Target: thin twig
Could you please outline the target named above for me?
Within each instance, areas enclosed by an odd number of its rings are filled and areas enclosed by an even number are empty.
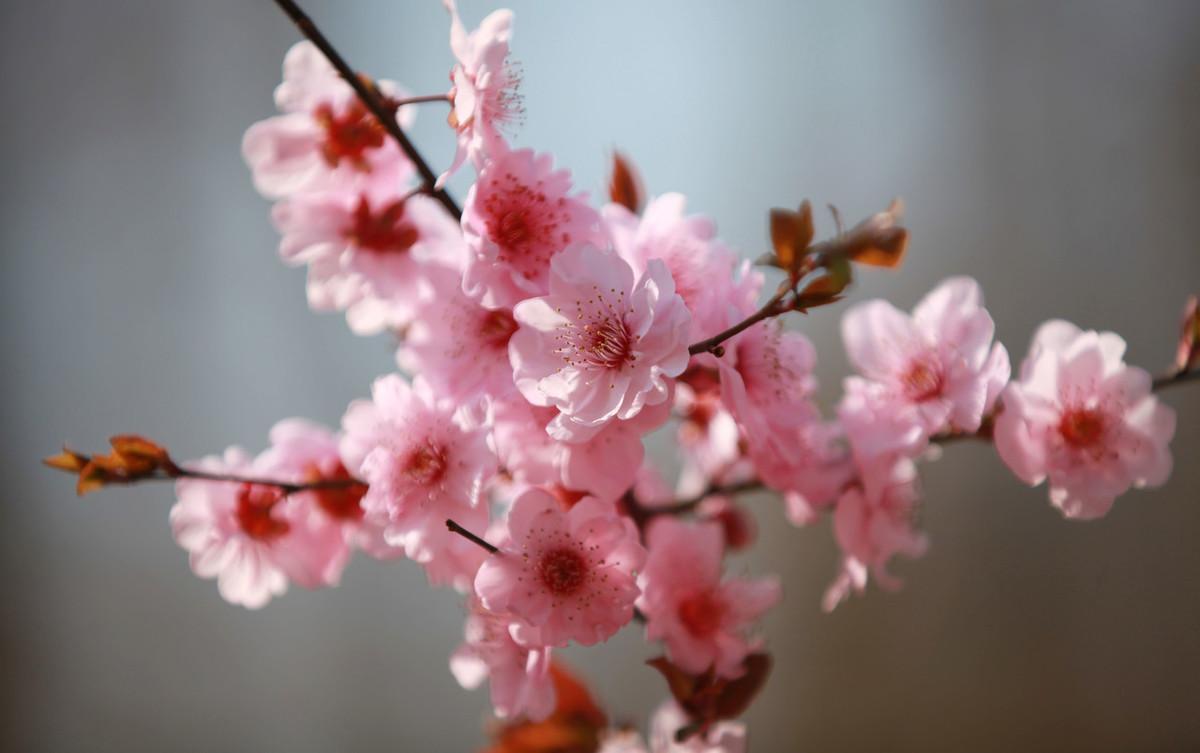
[[[371,85],[360,78],[314,23],[293,0],[274,0],[281,9],[298,28],[305,37],[312,41],[343,78],[353,89],[362,102],[397,143],[417,169],[426,192],[441,203],[456,220],[461,220],[462,211],[452,197],[444,190],[436,187],[437,176],[406,135],[396,119]]]
[[[716,355],[722,355],[724,351],[718,352],[723,342],[733,337],[762,320],[776,316],[791,309],[780,305],[791,289],[784,287],[761,308],[750,316],[727,329],[713,336],[689,346],[689,355],[695,355],[707,352],[712,352]]]
[[[449,530],[457,534],[486,550],[491,554],[495,554],[500,550],[479,536],[466,529],[452,519],[446,519],[446,525]]]
[[[1155,378],[1152,383],[1152,390],[1159,391],[1177,384],[1182,384],[1191,381],[1200,380],[1200,369],[1165,374]]]

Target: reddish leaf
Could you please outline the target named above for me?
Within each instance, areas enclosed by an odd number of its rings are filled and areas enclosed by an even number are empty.
[[[688,715],[692,723],[677,732],[681,738],[696,732],[703,732],[718,720],[734,718],[742,714],[761,690],[769,673],[771,662],[768,655],[760,653],[748,656],[744,664],[744,674],[733,680],[716,677],[711,670],[699,676],[688,674],[661,656],[646,662],[663,675],[674,698]]]
[[[738,678],[728,681],[719,693],[716,704],[716,719],[729,719],[738,717],[746,710],[765,684],[771,668],[771,660],[768,654],[756,653],[747,657],[744,664],[745,672]]]
[[[775,208],[770,211],[770,230],[772,243],[775,253],[775,262],[782,269],[787,270],[794,281],[800,277],[801,263],[812,241],[814,230],[811,207],[806,199],[796,211]]]
[[[847,257],[857,263],[876,267],[894,268],[900,265],[907,249],[908,231],[897,224],[903,210],[903,203],[895,199],[888,209],[865,220],[850,230],[841,240],[839,245]]]
[[[619,152],[614,152],[612,168],[608,188],[611,201],[625,207],[635,214],[640,214],[645,202],[645,193],[642,181],[637,170],[629,159]]]
[[[608,725],[606,716],[596,703],[584,684],[568,671],[562,663],[556,661],[551,666],[551,675],[556,694],[556,706],[551,716],[541,722],[517,721],[502,725],[493,734],[494,742],[484,753],[593,753],[599,748],[601,731]]]
[[[74,452],[64,447],[63,451],[58,454],[44,458],[42,462],[49,467],[66,472],[73,473],[77,473],[84,468],[88,461],[87,457]]]

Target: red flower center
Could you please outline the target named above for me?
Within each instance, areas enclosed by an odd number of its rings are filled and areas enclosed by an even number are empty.
[[[705,591],[687,598],[680,603],[678,611],[680,621],[691,635],[698,638],[705,638],[710,636],[718,630],[725,615],[725,604],[711,591]]]
[[[405,219],[405,203],[401,200],[390,202],[373,212],[365,196],[360,196],[352,216],[350,225],[344,231],[346,238],[362,249],[379,253],[396,252],[402,253],[408,251],[419,239],[419,231]]]
[[[632,359],[632,339],[628,328],[623,320],[610,316],[594,321],[583,326],[581,349],[587,361],[595,365],[609,369],[617,369]]]
[[[568,596],[578,591],[585,583],[588,569],[586,561],[578,552],[571,548],[560,547],[542,554],[537,567],[539,577],[544,586],[555,596]]]
[[[318,506],[330,517],[339,520],[360,520],[365,513],[360,502],[366,493],[366,487],[361,485],[349,485],[344,487],[332,487],[315,489],[312,493]],[[304,481],[310,483],[320,481],[349,481],[352,477],[344,466],[339,462],[333,472],[323,475],[315,465],[310,467]]]
[[[340,115],[334,113],[332,106],[326,103],[319,105],[313,113],[313,117],[325,132],[325,138],[321,146],[322,155],[329,167],[336,167],[345,159],[359,171],[370,172],[370,166],[366,158],[366,151],[384,146],[386,134],[381,124],[359,101],[353,100]]]
[[[484,341],[497,348],[506,348],[510,338],[516,332],[518,325],[509,311],[495,310],[485,314],[480,325],[480,335]]]
[[[289,523],[272,517],[271,512],[275,505],[283,499],[283,491],[276,487],[245,483],[238,488],[237,497],[236,516],[239,527],[250,538],[261,541],[271,541],[285,535],[290,529]]]
[[[444,448],[428,443],[416,447],[409,455],[404,464],[404,473],[414,482],[421,485],[429,485],[437,482],[444,476],[447,466]]]
[[[902,378],[905,391],[910,398],[916,401],[923,401],[931,399],[940,395],[943,389],[943,376],[938,368],[922,360],[918,360],[913,362],[909,370]]]
[[[1074,448],[1081,449],[1093,447],[1101,441],[1105,431],[1105,419],[1101,412],[1093,408],[1077,408],[1066,411],[1060,419],[1059,432],[1067,444]]]

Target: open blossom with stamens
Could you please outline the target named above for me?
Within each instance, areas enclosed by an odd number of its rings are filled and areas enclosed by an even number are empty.
[[[276,106],[284,114],[255,123],[246,131],[242,145],[243,157],[252,170],[255,187],[267,198],[280,198],[303,191],[338,189],[357,186],[366,181],[383,180],[399,187],[413,175],[413,168],[397,145],[315,46],[306,40],[297,43],[287,52],[283,67],[284,80],[275,91]],[[376,85],[385,96],[402,97],[401,90],[392,82],[380,81]],[[398,119],[402,127],[409,127],[416,113],[410,106],[399,110]]]
[[[498,718],[511,718],[523,715],[536,722],[546,717],[554,710],[555,692],[550,673],[551,647],[524,647],[513,639],[510,628],[515,619],[510,616],[494,613],[484,608],[476,598],[469,598],[465,629],[465,642],[455,651],[450,660],[451,673],[463,688],[473,689],[488,680],[493,710]]]
[[[1019,380],[1012,382],[1002,396],[1003,407],[995,425],[995,445],[1002,459],[1020,479],[1033,486],[1048,478],[1051,502],[1068,518],[1089,519],[1105,516],[1118,496],[1132,487],[1159,486],[1167,480],[1173,466],[1169,446],[1176,424],[1175,412],[1151,393],[1151,377],[1145,370],[1124,363],[1125,341],[1112,332],[1083,331],[1071,323],[1055,319],[1042,325],[1023,364]]]
[[[638,579],[642,592],[637,605],[646,617],[646,637],[650,640],[664,640],[669,660],[686,671],[697,676],[711,669],[719,676],[733,678],[742,674],[745,657],[761,645],[761,641],[748,639],[748,628],[782,598],[778,578],[771,577],[752,580],[736,578],[722,580],[722,559],[724,551],[724,533],[719,523],[689,523],[668,517],[660,517],[651,524],[647,533],[648,558]]]
[[[822,603],[824,611],[831,611],[852,592],[862,593],[871,577],[884,589],[895,590],[901,582],[887,570],[887,564],[897,553],[912,558],[923,556],[928,547],[927,537],[914,528],[916,508],[919,499],[916,487],[917,476],[915,464],[907,457],[879,458],[868,468],[863,469],[861,483],[848,488],[837,502],[833,515],[835,537],[843,555],[841,571],[826,591]]]
[[[926,435],[948,430],[974,433],[980,427],[983,416],[991,410],[1011,371],[1007,352],[1000,343],[992,344],[994,323],[984,307],[979,285],[970,278],[958,277],[945,280],[918,304],[910,317],[884,300],[872,300],[849,309],[842,321],[842,332],[849,358],[863,376],[881,386],[898,410],[913,409]]]
[[[451,166],[438,180],[439,188],[469,157],[478,169],[488,158],[506,147],[499,132],[504,127],[519,122],[523,114],[522,102],[518,90],[520,82],[519,69],[509,57],[509,41],[511,36],[513,15],[511,11],[503,9],[492,12],[481,23],[478,29],[467,32],[461,21],[454,0],[442,0],[451,15],[450,46],[457,61],[451,72],[452,88],[450,94],[452,111],[448,121],[457,131],[457,150]]]
[[[603,246],[606,241],[598,215],[581,196],[570,196],[572,186],[568,170],[554,170],[552,156],[525,149],[500,153],[482,169],[477,180],[468,193],[463,209],[462,230],[470,251],[463,280],[463,291],[489,308],[510,308],[519,301],[547,293],[551,258],[572,243],[587,243]]]
[[[259,457],[259,463],[269,472],[271,477],[296,483],[345,482],[354,478],[341,459],[338,436],[328,428],[303,419],[295,418],[278,421],[270,431],[270,447]],[[366,492],[366,485],[350,485],[342,487],[334,486],[296,493],[292,497],[308,500],[312,514],[323,516],[340,524],[349,543],[376,558],[389,559],[403,555],[403,550],[388,545],[383,539],[382,528],[365,515],[362,499]]]
[[[310,306],[317,310],[345,310],[350,327],[358,334],[372,334],[387,327],[398,328],[409,324],[419,302],[433,295],[431,278],[441,270],[461,270],[466,251],[457,227],[437,203],[425,196],[400,197],[392,186],[373,184],[352,192],[332,192],[300,195],[277,203],[272,211],[272,220],[281,234],[280,255],[288,265],[308,267],[307,295]]]
[[[525,401],[516,395],[508,353],[508,342],[518,326],[509,309],[486,309],[461,291],[460,274],[447,270],[429,277],[433,293],[421,302],[397,354],[398,364],[410,373],[422,375],[439,393],[451,398],[466,399],[482,394],[504,399],[499,402]]]
[[[631,268],[612,252],[577,244],[558,254],[551,263],[550,294],[520,302],[513,311],[519,326],[509,345],[516,386],[531,404],[556,407],[560,412],[552,428],[567,437],[576,431],[588,436],[596,427],[614,419],[629,420],[647,406],[665,402],[670,395],[669,379],[682,373],[688,362],[689,313],[674,289],[670,275],[660,261],[651,259],[644,274],[635,282]]]
[[[486,432],[472,406],[457,407],[448,400],[438,398],[420,378],[410,385],[395,373],[378,379],[372,387],[372,400],[352,402],[344,418],[341,453],[348,467],[370,485],[363,502],[367,514],[384,526],[385,541],[404,548],[408,556],[426,565],[427,574],[436,581],[464,582],[477,564],[467,543],[445,531],[444,520],[452,517],[481,529],[487,525],[486,509],[479,505],[483,484],[493,474],[496,460],[487,442]]]
[[[340,523],[324,515],[314,514],[310,500],[301,497],[287,498],[278,487],[248,483],[184,478],[176,482],[177,501],[170,511],[171,530],[178,544],[188,552],[191,568],[200,578],[216,578],[221,596],[229,602],[253,609],[261,607],[273,597],[285,593],[289,580],[308,588],[336,585],[350,553]],[[264,476],[271,468],[237,448],[229,448],[222,457],[206,457],[188,467],[212,473],[247,477]]]
[[[640,217],[618,203],[604,206],[603,215],[616,250],[631,266],[636,274],[642,274],[649,259],[662,259],[672,276],[677,290],[693,318],[692,338],[699,341],[730,326],[730,310],[752,309],[762,283],[762,274],[751,271],[748,264],[742,265],[736,275],[737,255],[717,239],[715,224],[708,217],[686,214],[686,198],[680,193],[667,193],[651,200]]]
[[[511,613],[535,628],[539,645],[562,646],[573,640],[586,646],[605,640],[630,621],[638,594],[635,573],[646,557],[635,526],[630,519],[618,514],[613,503],[587,497],[564,512],[556,499],[544,490],[532,488],[522,493],[514,502],[508,516],[509,542],[486,560],[476,576],[475,590],[487,610]]]

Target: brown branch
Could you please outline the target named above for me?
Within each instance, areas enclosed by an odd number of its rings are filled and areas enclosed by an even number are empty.
[[[1152,391],[1160,391],[1171,386],[1192,381],[1200,380],[1200,369],[1196,369],[1189,371],[1179,371],[1162,375],[1154,379],[1152,383]]]
[[[689,355],[695,355],[707,352],[711,352],[718,357],[724,354],[721,344],[762,320],[776,316],[791,310],[791,306],[780,305],[788,293],[792,292],[791,288],[784,287],[761,308],[750,316],[727,329],[713,336],[689,346]]]
[[[446,525],[448,530],[461,536],[484,549],[491,554],[496,554],[500,550],[479,536],[466,529],[452,519],[446,519]]]
[[[362,102],[400,147],[417,169],[425,192],[441,203],[446,210],[457,220],[461,220],[462,211],[452,197],[444,190],[436,187],[437,177],[399,125],[394,113],[390,111],[374,88],[356,74],[354,70],[337,51],[315,24],[293,0],[274,0],[280,8],[298,28],[322,53],[341,76],[353,89]]]

